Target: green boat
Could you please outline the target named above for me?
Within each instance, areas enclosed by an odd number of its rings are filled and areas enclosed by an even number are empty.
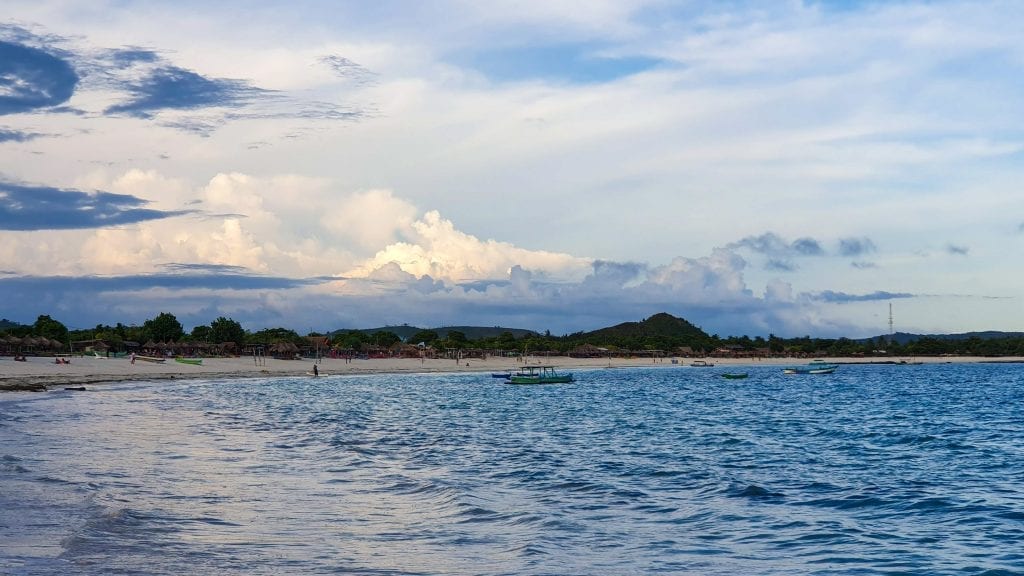
[[[724,373],[720,376],[727,379],[743,379],[748,377],[748,373]]]
[[[202,358],[191,358],[175,357],[175,361],[179,363],[194,365],[202,365]]]
[[[574,378],[572,373],[559,373],[553,367],[547,366],[532,367],[524,367],[509,377],[508,381],[513,384],[545,384],[566,383],[573,382]]]

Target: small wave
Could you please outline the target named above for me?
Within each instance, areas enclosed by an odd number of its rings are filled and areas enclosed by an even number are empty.
[[[809,500],[798,503],[800,505],[823,508],[829,508],[841,510],[852,510],[864,508],[883,508],[892,506],[893,502],[876,496],[862,495],[861,494],[848,496],[843,498],[829,498]]]
[[[758,500],[763,500],[783,498],[784,494],[772,491],[757,485],[751,484],[741,489],[733,489],[729,491],[728,495],[737,498],[746,498]]]
[[[507,519],[507,516],[492,510],[472,505],[463,505],[462,508],[456,515],[458,523],[462,524],[485,523],[492,523],[501,521]]]

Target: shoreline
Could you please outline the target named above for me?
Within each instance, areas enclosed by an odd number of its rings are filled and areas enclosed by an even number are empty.
[[[182,364],[169,358],[164,363],[130,362],[128,358],[73,357],[70,364],[55,364],[52,357],[31,357],[23,363],[4,356],[0,360],[0,391],[44,391],[57,388],[134,381],[254,378],[307,376],[315,364],[312,359],[287,360],[268,358],[259,366],[251,357],[204,358],[202,365]],[[325,358],[316,366],[323,377],[350,375],[419,373],[480,373],[514,371],[525,365],[540,366],[547,365],[566,370],[639,367],[657,367],[689,369],[694,358],[677,358],[678,364],[673,364],[669,358],[578,358],[559,356],[555,357],[529,357],[525,363],[514,358],[492,357],[485,359],[463,359],[460,363],[450,359],[414,359],[399,358],[350,360]],[[867,364],[894,365],[965,363],[1024,363],[1024,357],[984,357],[953,356],[935,357],[823,358],[827,363],[861,365]],[[807,363],[810,359],[800,358],[704,358],[716,367],[788,366]]]

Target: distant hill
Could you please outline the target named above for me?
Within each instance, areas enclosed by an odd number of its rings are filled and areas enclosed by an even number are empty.
[[[1011,338],[1019,338],[1024,337],[1024,332],[980,331],[982,332],[971,332],[955,334],[915,334],[911,333],[897,332],[892,335],[892,340],[898,344],[903,345],[925,339],[929,339],[949,341],[954,341],[969,340],[973,338],[984,340]],[[888,341],[891,336],[887,334],[877,336],[869,340],[879,340]],[[865,341],[870,339],[865,339],[860,341]]]
[[[677,345],[690,345],[702,342],[709,338],[708,334],[684,319],[673,316],[667,313],[659,313],[639,322],[629,322],[573,336],[593,344],[615,344],[628,340],[659,340]]]
[[[373,334],[380,332],[389,331],[399,336],[403,341],[407,341],[410,337],[422,330],[429,330],[437,333],[439,338],[445,339],[450,331],[460,331],[470,340],[478,340],[484,338],[492,338],[500,336],[503,332],[509,332],[516,338],[521,338],[525,336],[536,335],[536,331],[524,329],[495,326],[491,327],[467,326],[449,326],[433,328],[424,328],[407,325],[398,326],[386,326],[364,329],[341,329],[333,331],[330,335],[339,334],[345,334],[353,331],[368,334]]]
[[[12,328],[16,328],[21,326],[21,324],[16,322],[10,321],[5,318],[0,320],[0,330],[7,330]]]

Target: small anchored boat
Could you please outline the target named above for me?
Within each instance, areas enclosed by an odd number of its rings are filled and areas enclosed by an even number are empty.
[[[748,377],[748,373],[739,373],[728,372],[721,374],[722,377],[728,379],[744,379]]]
[[[572,373],[561,373],[556,371],[553,367],[547,366],[532,366],[528,367],[524,367],[509,377],[509,382],[513,384],[545,384],[566,383],[573,382],[574,378]]]
[[[816,360],[804,365],[787,367],[783,368],[783,374],[832,374],[838,367],[839,365],[827,363],[820,360]]]

